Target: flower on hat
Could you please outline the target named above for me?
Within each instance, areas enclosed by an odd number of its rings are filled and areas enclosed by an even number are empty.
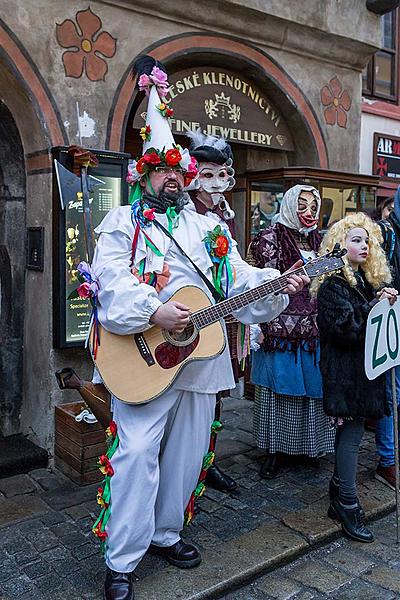
[[[151,81],[148,75],[146,74],[142,74],[139,78],[138,83],[139,89],[142,91],[146,88],[151,86]]]
[[[136,161],[132,161],[128,166],[128,174],[126,179],[127,183],[134,187],[143,175],[147,174],[159,166],[174,167],[180,168],[184,171],[185,181],[185,185],[188,185],[193,178],[198,174],[198,167],[196,159],[190,156],[189,151],[177,145],[173,148],[166,151],[164,149],[160,150],[153,147],[148,148],[144,155]]]
[[[136,166],[136,170],[141,176],[145,171],[145,161],[144,157],[142,157],[137,161]]]
[[[143,141],[150,141],[151,139],[151,126],[149,125],[144,125],[140,130],[140,135]]]
[[[167,74],[157,66],[154,66],[151,72],[150,77],[153,83],[157,86],[163,87],[167,87],[168,85]]]
[[[140,175],[137,170],[136,168],[137,164],[137,161],[133,160],[132,162],[128,164],[128,173],[126,179],[127,183],[131,185],[133,185],[140,179]]]
[[[144,162],[149,165],[157,166],[161,163],[161,159],[160,157],[155,150],[150,151],[152,152],[146,152],[143,157]]]
[[[165,154],[165,161],[167,166],[177,166],[180,162],[182,158],[181,154],[177,148],[176,148],[168,150]]]
[[[174,113],[174,111],[171,107],[167,106],[166,102],[162,102],[156,107],[162,116],[168,118],[168,117],[172,117]]]
[[[169,86],[167,78],[167,74],[163,70],[156,66],[154,66],[150,74],[151,75],[143,74],[138,78],[138,85],[139,89],[149,95],[150,89],[154,84],[160,93],[161,96],[164,96],[168,91]]]

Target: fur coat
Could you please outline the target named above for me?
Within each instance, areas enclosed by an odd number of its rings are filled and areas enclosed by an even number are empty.
[[[356,288],[351,287],[342,275],[335,275],[325,280],[318,291],[318,314],[317,321],[320,333],[321,347],[320,367],[323,381],[324,407],[326,414],[337,417],[368,418],[379,418],[388,413],[386,408],[384,375],[371,381],[367,379],[364,369],[364,349],[367,318],[375,295],[373,289],[364,278],[359,277]]]

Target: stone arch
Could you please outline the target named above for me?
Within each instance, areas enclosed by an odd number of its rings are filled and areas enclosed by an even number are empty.
[[[17,37],[1,18],[0,21],[0,82],[1,96],[8,106],[13,106],[12,112],[23,142],[25,153],[49,147],[68,143],[68,139],[56,104],[50,92],[46,83],[26,50]]]
[[[300,133],[300,138],[312,142],[306,150],[299,146],[295,149],[301,163],[328,169],[328,154],[322,130],[313,109],[299,87],[282,68],[269,56],[259,49],[232,38],[217,35],[196,33],[198,34],[186,34],[165,39],[142,51],[167,64],[168,69],[178,65],[183,68],[187,64],[195,64],[212,57],[213,63],[223,67],[228,62],[229,66],[249,73],[259,82],[267,80],[271,84],[268,95],[277,103],[289,125],[293,130]],[[136,96],[134,85],[131,75],[134,59],[125,72],[116,91],[108,120],[106,146],[115,151],[123,150],[127,121]]]
[[[29,54],[13,31],[0,18],[0,109],[8,110],[14,127],[15,138],[19,138],[18,169],[23,176],[23,192],[12,191],[15,175],[5,155],[1,156],[3,169],[4,184],[2,189],[4,205],[10,214],[16,205],[24,203],[24,212],[19,214],[19,234],[10,238],[11,224],[4,225],[5,242],[0,241],[10,257],[12,299],[14,312],[16,299],[24,304],[20,314],[26,319],[22,323],[23,339],[21,344],[22,352],[13,355],[15,365],[23,363],[23,368],[19,372],[22,394],[18,412],[18,421],[12,416],[0,430],[0,434],[7,435],[21,431],[42,447],[51,447],[53,423],[51,418],[44,418],[49,412],[53,390],[51,373],[52,347],[52,276],[51,259],[52,219],[52,170],[50,149],[54,146],[68,144],[68,138],[55,101],[45,81]],[[26,226],[43,226],[45,233],[45,266],[43,272],[25,270]],[[17,291],[14,283],[16,279],[23,283]],[[3,269],[6,265],[5,253],[3,248]],[[14,197],[19,197],[19,201],[14,202]],[[21,332],[21,319],[18,326]]]

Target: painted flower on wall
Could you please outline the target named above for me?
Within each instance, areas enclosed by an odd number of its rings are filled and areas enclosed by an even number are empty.
[[[60,24],[56,24],[56,36],[60,47],[69,49],[62,56],[66,77],[80,78],[85,71],[87,77],[92,81],[104,80],[108,70],[108,65],[104,58],[112,58],[116,52],[116,39],[106,31],[101,31],[102,23],[99,17],[88,8],[75,14],[76,23],[70,19],[66,19]]]
[[[324,107],[324,116],[325,120],[328,125],[334,125],[336,124],[340,127],[345,128],[347,127],[347,113],[350,109],[352,101],[349,92],[343,89],[342,85],[338,78],[335,76],[320,90],[321,101]]]

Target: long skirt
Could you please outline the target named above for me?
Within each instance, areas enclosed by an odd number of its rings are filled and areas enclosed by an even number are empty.
[[[267,450],[271,453],[281,452],[291,455],[306,455],[310,457],[317,457],[334,451],[334,445],[335,431],[329,426],[329,419],[323,411],[322,399],[277,394],[268,388],[256,384],[255,391],[253,430],[254,438],[259,448]]]

